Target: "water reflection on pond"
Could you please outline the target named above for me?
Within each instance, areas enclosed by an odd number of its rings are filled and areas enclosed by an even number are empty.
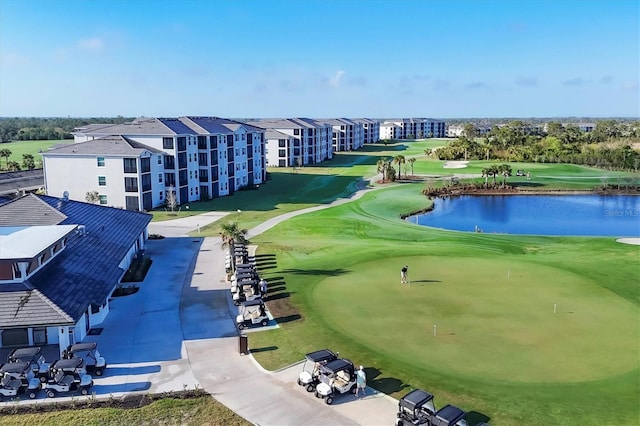
[[[461,231],[495,233],[547,235],[640,237],[640,196],[616,195],[609,196],[595,195],[520,195],[488,196],[466,195],[434,200],[434,211],[406,218],[411,222],[426,226]]]

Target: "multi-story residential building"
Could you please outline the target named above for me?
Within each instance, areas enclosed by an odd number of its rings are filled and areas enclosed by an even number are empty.
[[[61,353],[69,344],[81,341],[93,327],[102,323],[109,312],[111,297],[133,260],[146,247],[147,227],[152,215],[59,198],[29,194],[22,197],[0,204],[0,262],[0,347],[57,344]]]
[[[346,118],[336,118],[334,119],[318,119],[318,121],[331,125],[333,129],[332,143],[334,152],[349,151],[360,149],[364,144],[364,129],[362,124]]]
[[[401,139],[401,130],[402,130],[400,126],[392,122],[385,122],[380,124],[379,130],[380,132],[380,140],[396,140]]]
[[[250,123],[267,130],[266,140],[267,162],[268,166],[283,167],[301,166],[319,163],[333,157],[332,136],[332,129],[330,125],[306,118],[292,118],[290,119],[258,120]],[[290,137],[282,137],[283,134]]]
[[[377,143],[380,139],[380,122],[376,120],[365,118],[359,118],[351,120],[362,125],[364,130],[364,143]]]
[[[263,129],[235,121],[216,117],[181,117],[177,118],[140,118],[129,123],[114,125],[93,125],[77,129],[73,134],[76,143],[53,149],[43,153],[46,192],[51,195],[59,195],[66,191],[73,200],[84,200],[89,192],[97,191],[100,204],[125,208],[131,210],[148,210],[165,205],[168,196],[178,204],[228,195],[241,188],[262,183],[266,180],[266,165]],[[66,171],[72,166],[83,178],[72,177]]]

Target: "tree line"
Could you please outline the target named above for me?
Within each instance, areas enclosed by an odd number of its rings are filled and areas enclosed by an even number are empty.
[[[475,125],[468,123],[464,126],[461,136],[444,147],[433,150],[426,150],[425,154],[443,160],[495,160],[515,162],[568,163],[620,170],[638,171],[640,164],[640,122],[621,122],[614,120],[604,120],[596,122],[595,128],[589,132],[582,131],[574,124],[563,125],[559,122],[548,122],[542,131],[540,127],[532,128],[521,121],[515,120],[505,125],[492,127],[485,135],[478,135]]]
[[[118,116],[116,117],[72,118],[52,117],[53,118],[33,117],[0,117],[0,142],[6,142],[26,140],[53,140],[72,139],[73,137],[71,133],[75,128],[84,126],[88,124],[120,124],[134,119]]]

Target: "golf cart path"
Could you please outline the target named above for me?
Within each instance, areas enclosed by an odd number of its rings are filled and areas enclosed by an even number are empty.
[[[191,370],[199,385],[217,400],[252,423],[262,425],[371,425],[392,424],[397,410],[397,400],[367,387],[367,397],[356,399],[352,394],[339,396],[330,407],[296,384],[296,380],[302,366],[297,364],[275,372],[264,370],[251,355],[240,355],[238,333],[235,326],[236,307],[232,304],[228,284],[224,278],[224,254],[219,236],[203,238],[195,259],[191,280],[185,280],[180,303],[180,315],[184,339],[183,343]],[[338,199],[330,203],[283,214],[267,221],[249,230],[248,238],[254,237],[292,217],[342,204],[357,199],[374,188],[362,189],[366,182],[359,182],[360,189],[347,198]],[[189,223],[203,223],[203,219],[192,216]],[[266,347],[253,350],[272,350],[278,348]],[[247,334],[250,340],[252,331]]]

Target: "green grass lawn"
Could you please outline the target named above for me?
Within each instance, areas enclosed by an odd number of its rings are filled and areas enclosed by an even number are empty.
[[[275,369],[304,358],[304,353],[327,347],[366,367],[371,386],[398,397],[415,387],[434,392],[438,407],[451,402],[471,412],[471,424],[489,418],[492,424],[546,425],[551,424],[636,424],[640,410],[640,336],[639,315],[640,247],[616,243],[612,238],[532,237],[451,232],[417,226],[398,219],[400,214],[425,208],[429,202],[419,194],[422,184],[397,186],[372,192],[352,203],[290,219],[254,239],[261,253],[275,253],[276,265],[265,264],[261,272],[270,282],[270,307],[281,323],[280,329],[250,334],[250,348],[278,347],[274,350],[256,352],[254,356],[267,368]],[[411,288],[399,284],[399,270],[405,263],[410,265]],[[437,336],[433,336],[433,324],[437,325]]]
[[[37,168],[42,168],[42,157],[40,153],[46,150],[52,146],[58,144],[72,143],[74,140],[49,140],[45,141],[20,141],[4,143],[0,144],[0,149],[8,149],[13,153],[9,156],[8,161],[14,161],[22,165],[23,158],[22,154],[30,154],[34,156]],[[4,169],[6,165],[6,158],[0,159],[1,167]]]
[[[202,397],[191,399],[179,399],[165,398],[139,408],[101,408],[97,407],[69,409],[46,412],[18,414],[7,414],[11,409],[7,409],[0,417],[0,425],[13,426],[56,425],[75,426],[82,426],[93,425],[97,426],[144,425],[189,425],[198,426],[203,425],[220,426],[224,425],[243,426],[251,424],[207,395]]]

